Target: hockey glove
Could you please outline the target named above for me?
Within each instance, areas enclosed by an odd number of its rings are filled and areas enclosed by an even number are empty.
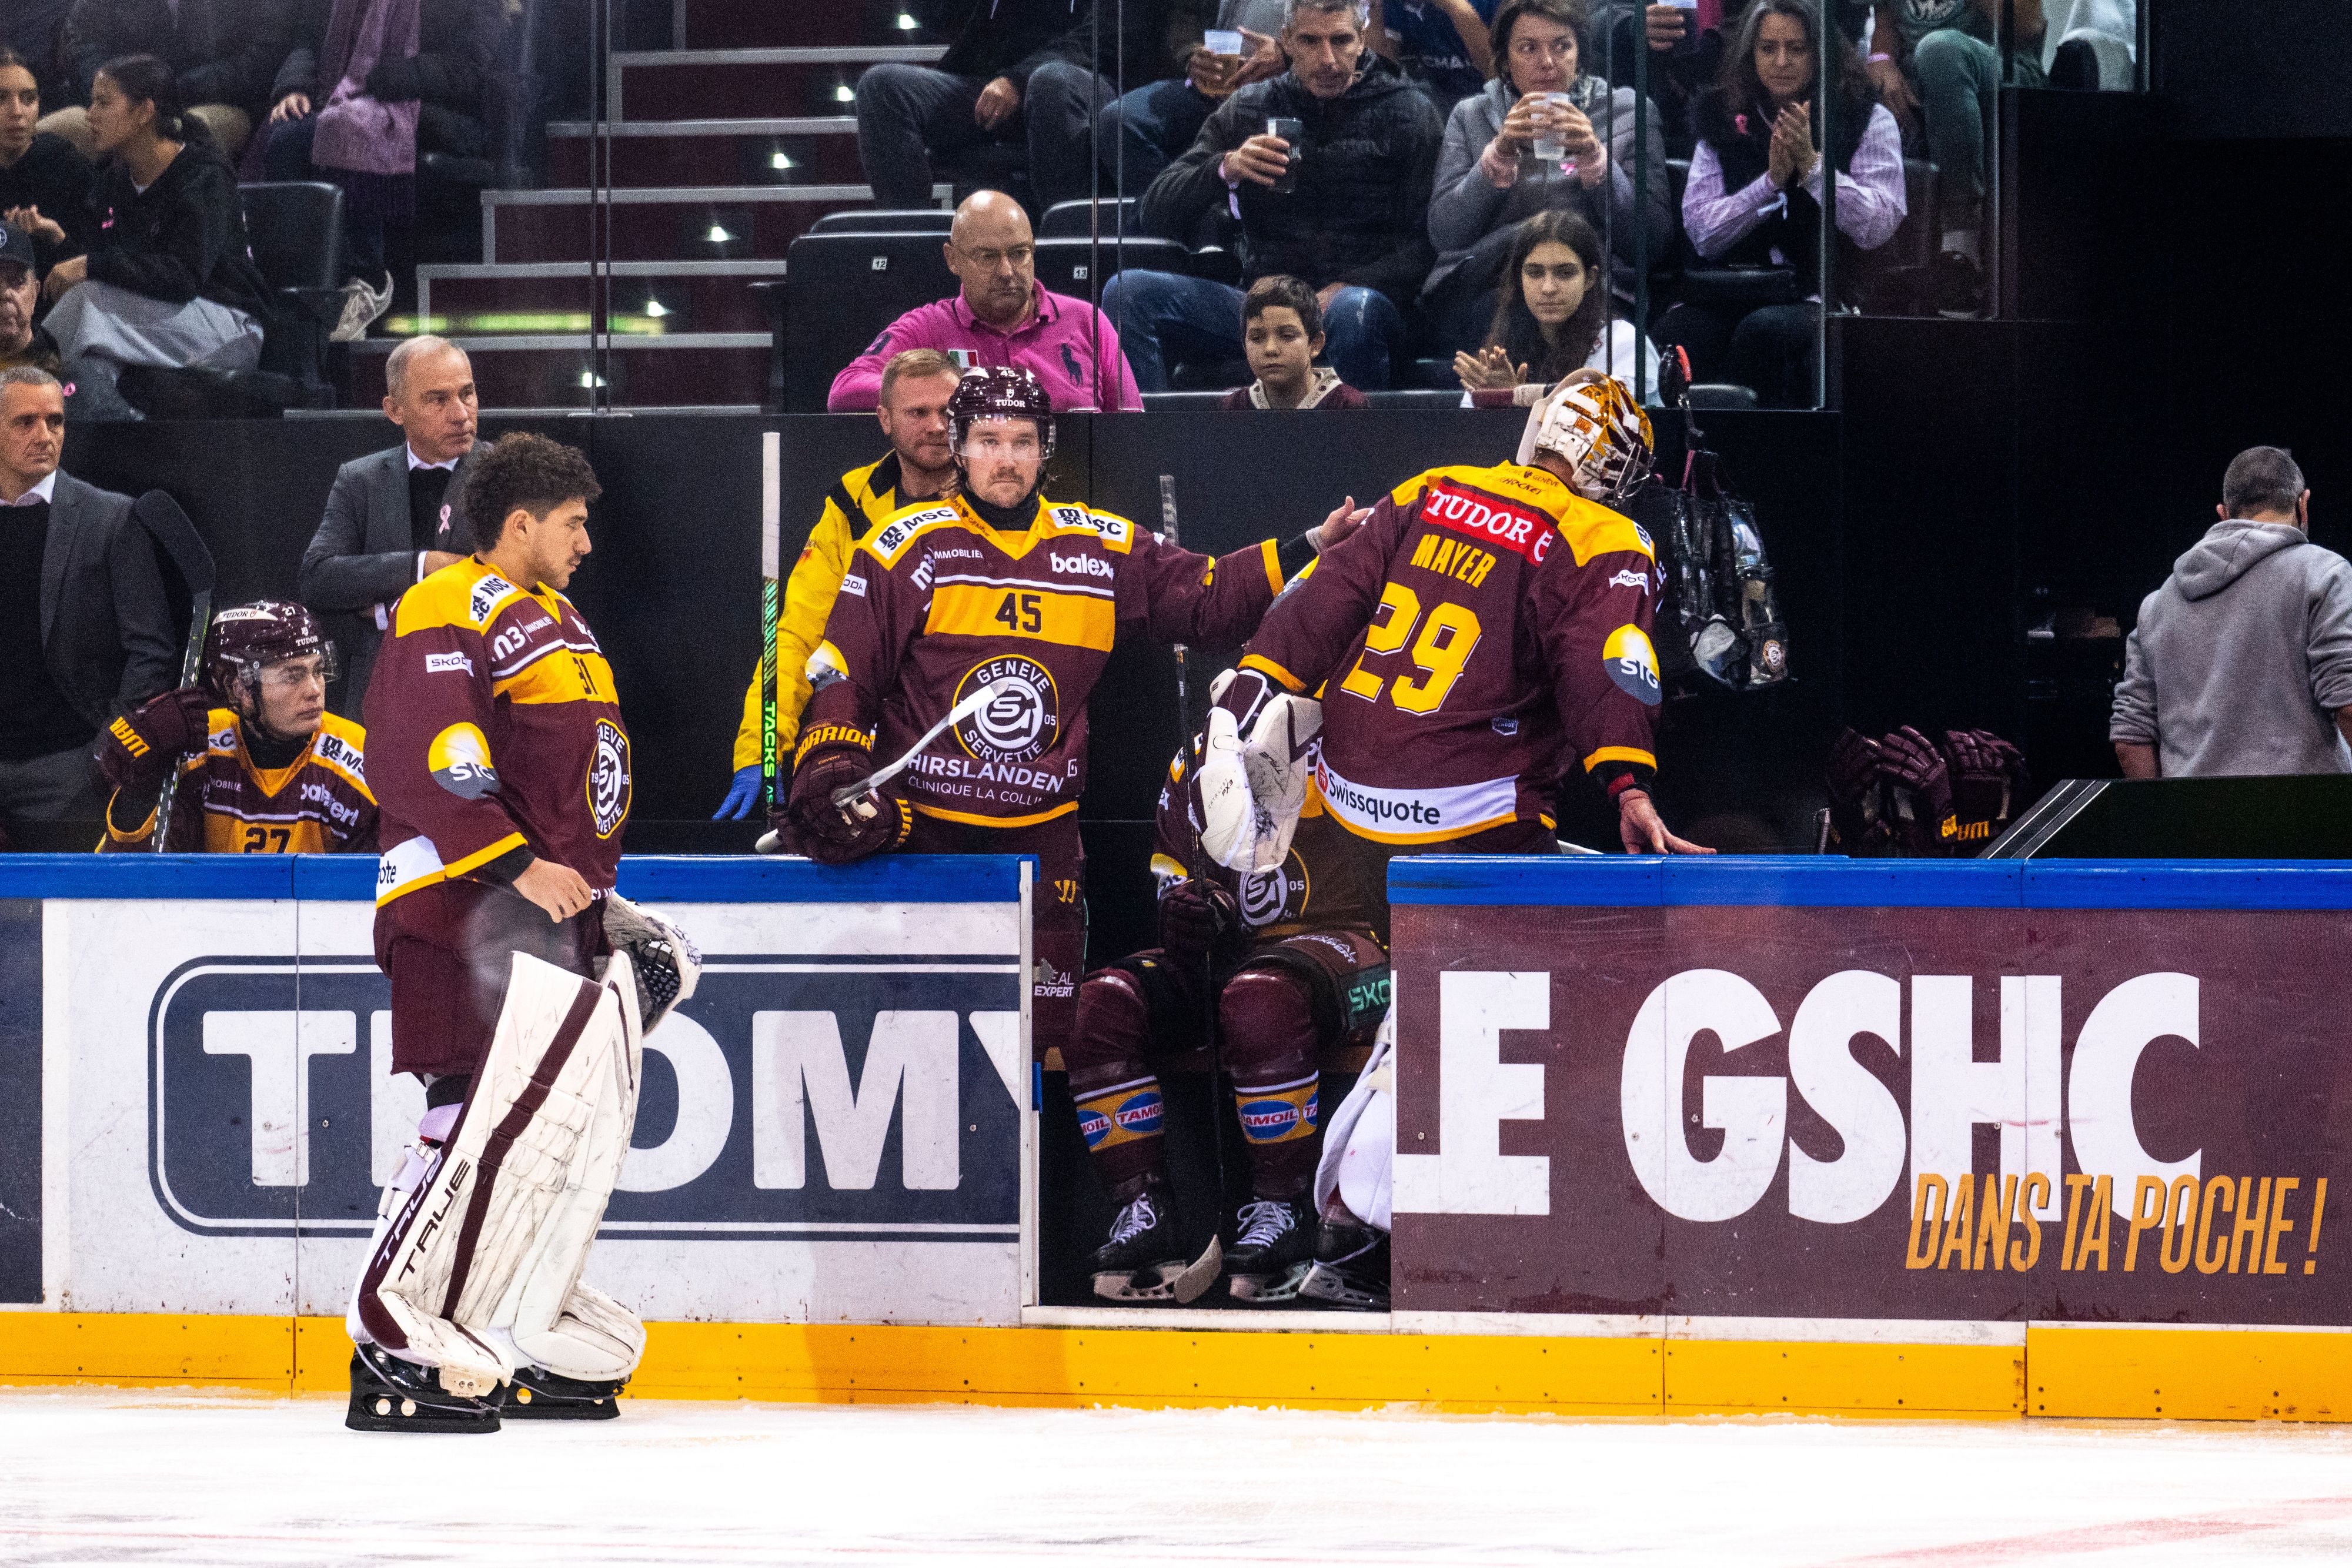
[[[1827,768],[1827,790],[1832,825],[1842,848],[1849,855],[1882,855],[1886,850],[1887,831],[1882,810],[1879,779],[1880,760],[1878,745],[1849,727],[1840,732],[1832,746]]]
[[[1955,831],[1949,772],[1942,755],[1924,734],[1907,726],[1885,737],[1879,747],[1882,775],[1890,788],[1892,827],[1896,843],[1905,853],[1915,856],[1949,855]]]
[[[1950,769],[1955,814],[1964,830],[1972,823],[1990,823],[1994,831],[2012,819],[2023,803],[2028,777],[2021,753],[1992,731],[1958,730],[1944,734],[1944,749]]]
[[[94,758],[109,783],[117,789],[159,787],[179,758],[205,746],[212,699],[204,689],[192,687],[162,694],[135,710],[115,719],[99,737],[93,747]]]
[[[912,814],[904,802],[889,794],[869,792],[836,807],[832,798],[836,790],[862,780],[875,770],[870,752],[863,747],[833,746],[808,755],[794,771],[791,793],[776,824],[789,850],[827,865],[846,865],[902,845],[911,831]]]
[[[1205,878],[1190,878],[1175,883],[1159,900],[1158,914],[1160,944],[1170,954],[1192,956],[1214,954],[1230,945],[1242,930],[1241,914],[1236,895],[1219,883]]]

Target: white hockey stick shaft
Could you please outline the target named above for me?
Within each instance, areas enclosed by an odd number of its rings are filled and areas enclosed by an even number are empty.
[[[951,727],[971,717],[1014,683],[1009,678],[1002,678],[972,692],[956,705],[898,758],[859,781],[835,790],[831,800],[837,808],[874,790],[903,772],[928,747]]]

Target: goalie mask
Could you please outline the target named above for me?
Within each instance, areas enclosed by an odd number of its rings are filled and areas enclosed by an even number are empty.
[[[1530,411],[1515,461],[1531,465],[1539,451],[1553,454],[1571,465],[1570,486],[1584,498],[1618,508],[1647,478],[1653,466],[1654,439],[1648,416],[1623,384],[1611,376],[1565,382],[1538,401]]]

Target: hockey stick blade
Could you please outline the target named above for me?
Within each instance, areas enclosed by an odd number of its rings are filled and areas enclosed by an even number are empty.
[[[841,807],[876,789],[907,769],[921,753],[950,728],[977,714],[984,706],[1018,685],[1012,677],[1001,677],[966,695],[898,758],[861,780],[836,789],[831,798],[835,807]]]

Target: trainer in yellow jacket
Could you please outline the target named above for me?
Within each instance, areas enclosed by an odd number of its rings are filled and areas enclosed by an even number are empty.
[[[827,490],[818,518],[788,576],[775,631],[779,774],[788,774],[803,709],[811,695],[805,667],[809,655],[821,642],[852,552],[875,527],[908,504],[947,495],[957,482],[945,407],[961,372],[951,357],[922,349],[895,355],[886,369],[877,417],[893,450],[880,461],[845,474]],[[747,688],[732,758],[734,779],[713,820],[748,817],[757,805],[761,781],[761,682],[756,662]]]

